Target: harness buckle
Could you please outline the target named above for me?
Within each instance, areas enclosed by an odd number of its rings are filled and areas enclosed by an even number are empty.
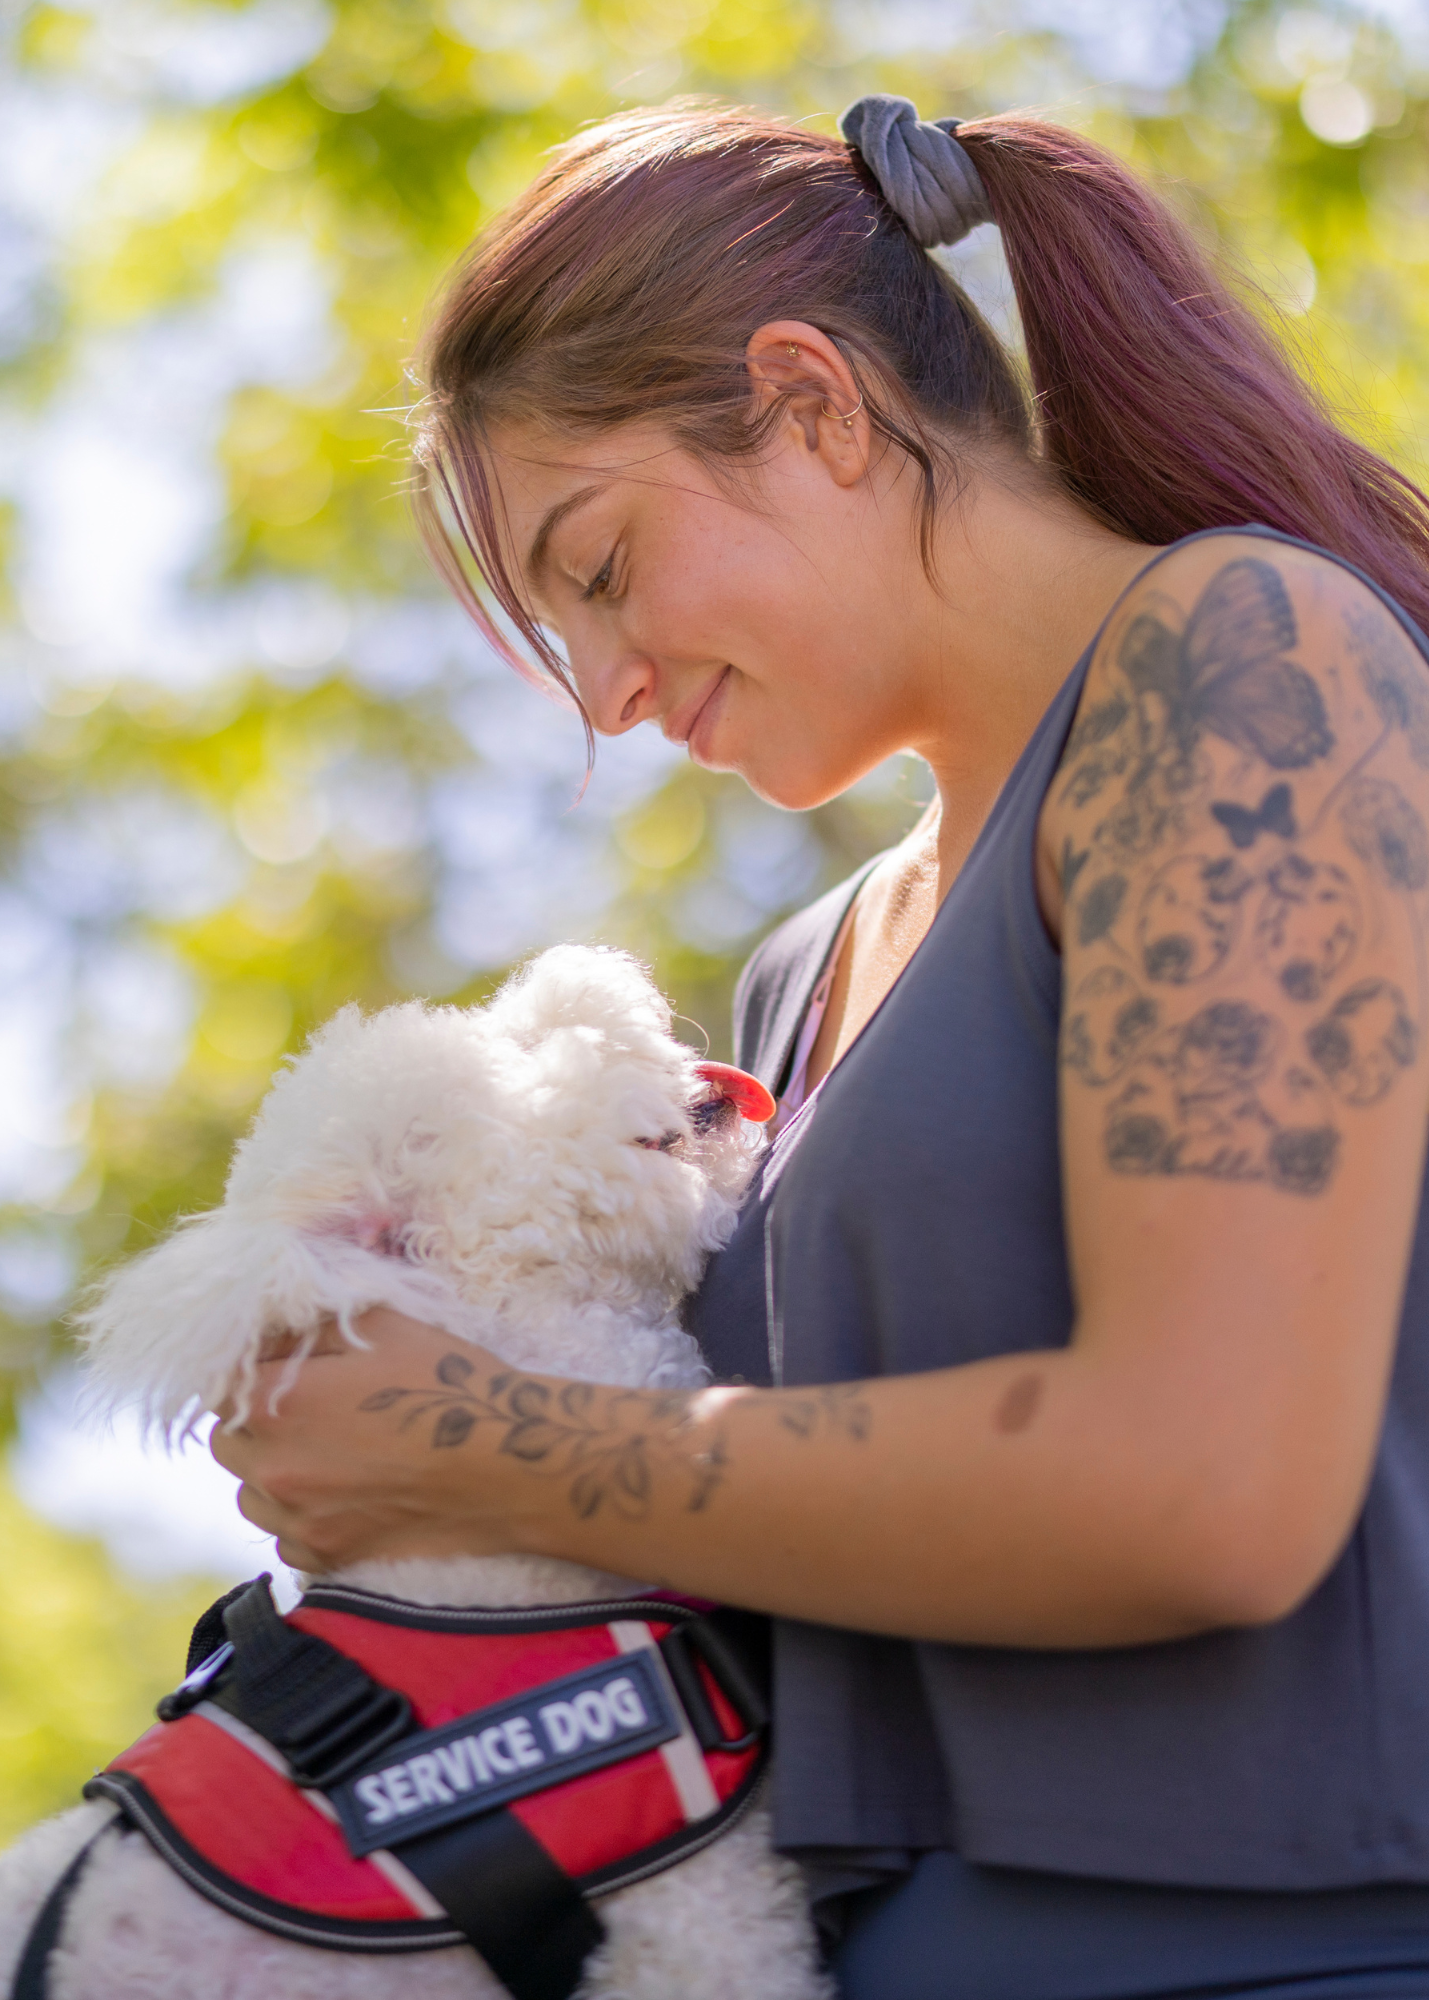
[[[198,1624],[195,1647],[226,1630],[227,1642],[209,1647],[181,1685],[159,1703],[158,1714],[164,1722],[174,1722],[203,1701],[212,1700],[267,1739],[284,1756],[296,1784],[315,1790],[337,1783],[413,1728],[413,1711],[407,1696],[372,1679],[357,1663],[321,1639],[291,1627],[278,1615],[265,1575],[227,1594]]]
[[[378,1755],[387,1746],[410,1731],[414,1719],[409,1699],[398,1691],[373,1682],[365,1689],[340,1691],[331,1703],[305,1716],[299,1727],[289,1729],[282,1746],[297,1783],[304,1788],[327,1789]]]
[[[729,1621],[740,1614],[707,1614],[673,1628],[660,1643],[660,1650],[700,1747],[705,1752],[742,1752],[755,1746],[769,1727],[770,1715],[765,1693],[757,1678],[759,1670],[717,1620]],[[744,1733],[735,1737],[726,1736],[699,1672],[702,1663],[745,1727]]]

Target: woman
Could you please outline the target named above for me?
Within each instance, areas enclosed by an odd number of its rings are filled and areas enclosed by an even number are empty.
[[[1170,219],[1118,163],[1072,133],[1015,117],[930,126],[902,99],[867,98],[845,118],[846,144],[731,110],[679,106],[610,120],[561,151],[459,272],[430,333],[424,455],[427,529],[450,580],[480,618],[473,566],[525,646],[605,734],[650,722],[782,807],[813,807],[904,746],[931,764],[939,801],[904,845],[786,926],[756,954],[738,996],[740,1056],[783,1092],[785,1127],[692,1313],[723,1387],[673,1399],[611,1391],[541,1427],[560,1385],[485,1368],[468,1442],[438,1453],[367,1404],[375,1389],[426,1379],[448,1346],[439,1331],[374,1312],[370,1348],[315,1359],[280,1411],[214,1437],[250,1514],[304,1568],[429,1546],[544,1551],[776,1616],[779,1836],[807,1862],[844,1992],[883,1999],[1429,1993],[1429,1271],[1423,1202],[1429,752],[1429,517],[1418,491],[1336,429]],[[991,217],[1001,228],[1027,335],[1034,408],[991,334],[925,251]]]

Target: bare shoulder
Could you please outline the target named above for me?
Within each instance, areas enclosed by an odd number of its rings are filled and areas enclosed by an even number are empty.
[[[1118,1173],[1202,1173],[1314,1194],[1331,1183],[1342,1155],[1345,1121],[1388,1098],[1419,1061],[1426,1030],[1425,938],[1429,931],[1429,666],[1395,614],[1346,568],[1309,550],[1255,536],[1222,535],[1181,546],[1147,572],[1122,602],[1101,640],[1042,821],[1061,878],[1066,989],[1062,1057],[1072,1083],[1103,1098],[1105,1163]]]

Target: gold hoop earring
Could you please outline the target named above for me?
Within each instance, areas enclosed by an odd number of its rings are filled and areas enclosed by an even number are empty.
[[[846,427],[852,427],[853,420],[862,409],[864,404],[864,397],[861,391],[857,402],[850,412],[846,414],[829,409],[826,401],[821,401],[821,413],[831,419],[837,419]]]

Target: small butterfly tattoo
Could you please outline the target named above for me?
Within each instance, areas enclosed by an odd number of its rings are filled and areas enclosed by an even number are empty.
[[[1294,839],[1298,832],[1290,787],[1283,782],[1272,787],[1264,794],[1259,808],[1251,809],[1229,802],[1214,802],[1211,807],[1212,816],[1223,826],[1236,850],[1251,848],[1261,832],[1273,833],[1287,840]]]

